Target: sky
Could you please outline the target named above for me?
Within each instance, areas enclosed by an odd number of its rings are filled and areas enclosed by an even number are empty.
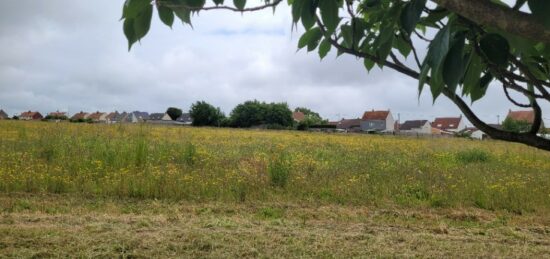
[[[361,117],[364,111],[373,109],[390,110],[395,118],[432,120],[437,116],[460,116],[460,110],[442,96],[434,104],[430,92],[425,90],[419,98],[417,82],[389,69],[374,69],[368,74],[359,59],[344,55],[337,58],[334,50],[321,62],[316,52],[297,51],[297,43],[302,31],[293,30],[289,8],[284,4],[278,7],[275,13],[270,9],[259,12],[243,14],[219,10],[203,12],[193,18],[193,28],[176,21],[172,29],[162,24],[155,13],[149,34],[129,52],[120,19],[123,0],[70,1],[66,0],[1,0],[0,5],[0,107],[11,115],[30,110],[37,110],[44,114],[58,110],[72,114],[81,111],[135,111],[162,112],[172,106],[187,110],[194,101],[203,100],[219,107],[228,115],[236,104],[255,99],[268,102],[286,102],[291,108],[308,107],[330,120]],[[496,123],[499,115],[501,122],[512,106],[507,102],[499,85],[491,85],[486,98],[473,104],[473,108],[481,118],[490,123]],[[422,43],[419,52],[425,53],[426,45]],[[545,118],[546,125],[550,125],[550,118]],[[261,1],[249,1],[250,5]]]

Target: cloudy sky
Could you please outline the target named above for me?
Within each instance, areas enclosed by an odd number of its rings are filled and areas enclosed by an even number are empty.
[[[280,6],[274,15],[271,10],[241,14],[223,11],[203,12],[193,19],[194,29],[176,22],[173,29],[163,26],[155,15],[151,29],[147,37],[129,52],[119,19],[123,0],[70,1],[66,0],[1,0],[0,5],[0,108],[12,115],[28,110],[38,110],[43,113],[58,110],[74,113],[82,110],[87,111],[142,110],[152,112],[163,112],[169,105],[187,109],[194,101],[205,100],[229,113],[236,104],[253,99],[271,102],[287,102],[290,107],[305,106],[317,111],[323,116],[330,119],[359,117],[367,109],[390,109],[396,118],[399,113],[402,119],[432,119],[436,116],[452,116],[460,114],[459,110],[443,97],[433,104],[428,90],[418,99],[417,82],[388,69],[375,69],[368,75],[360,60],[347,56],[336,57],[333,52],[321,62],[316,52],[296,51],[300,34],[292,30],[290,12],[286,6]],[[496,84],[489,89],[491,97],[473,105],[479,116],[490,122],[496,122],[498,114],[503,119],[510,107]]]

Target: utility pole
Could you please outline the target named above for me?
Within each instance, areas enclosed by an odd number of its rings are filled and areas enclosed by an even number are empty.
[[[500,115],[497,115],[497,125],[500,125]]]

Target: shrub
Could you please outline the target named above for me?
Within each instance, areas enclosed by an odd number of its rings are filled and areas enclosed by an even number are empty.
[[[290,172],[290,168],[287,157],[283,155],[275,159],[271,160],[268,166],[268,170],[270,181],[273,186],[283,188],[287,185]]]
[[[480,149],[475,148],[473,149],[466,150],[462,151],[459,151],[456,155],[457,158],[460,162],[465,163],[478,163],[487,162],[490,158],[489,154],[485,151]]]

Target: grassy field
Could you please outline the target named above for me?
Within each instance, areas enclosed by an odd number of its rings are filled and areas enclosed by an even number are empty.
[[[438,256],[462,255],[543,256],[550,253],[550,153],[519,145],[494,141],[475,141],[463,139],[422,139],[385,136],[308,133],[289,131],[263,131],[130,125],[103,125],[0,121],[0,257],[113,256],[203,256],[207,257],[264,256],[348,257],[365,255]]]

